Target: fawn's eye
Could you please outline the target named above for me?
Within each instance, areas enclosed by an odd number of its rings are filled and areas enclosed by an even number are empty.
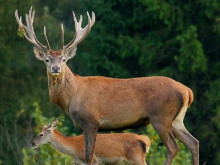
[[[45,62],[48,63],[49,63],[49,59],[46,59]]]

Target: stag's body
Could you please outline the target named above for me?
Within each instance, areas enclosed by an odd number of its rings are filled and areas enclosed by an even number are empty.
[[[139,135],[131,133],[114,133],[112,134],[98,134],[97,137],[95,151],[95,155],[96,155],[94,164],[102,163],[107,164],[111,164],[115,165],[124,162],[126,162],[131,165],[146,165],[145,158],[147,152],[148,152],[150,145],[150,140],[147,136]],[[75,164],[80,165],[85,165],[85,146],[84,139],[83,135],[78,136],[74,137],[68,137],[61,134],[61,133],[53,129],[49,131],[50,127],[46,127],[41,131],[40,135],[36,137],[31,146],[35,148],[47,143],[50,143],[53,148],[59,151],[72,157]]]
[[[138,127],[143,126],[154,120],[151,116],[155,116],[152,114],[157,114],[156,121],[160,115],[161,117],[161,121],[168,120],[168,125],[172,125],[172,122],[183,107],[187,107],[191,104],[193,96],[192,95],[192,91],[187,87],[178,82],[166,77],[149,77],[126,79],[119,79],[97,76],[82,77],[74,75],[66,65],[66,69],[64,73],[58,77],[57,84],[54,84],[53,80],[53,76],[48,73],[49,83],[49,93],[51,101],[66,111],[67,114],[74,120],[76,125],[81,128],[83,123],[80,121],[76,121],[85,116],[90,120],[94,122],[94,124],[98,126],[99,130],[108,130],[123,129],[133,127]],[[168,113],[169,115],[169,119],[164,118]]]
[[[51,50],[46,35],[46,28],[44,28],[44,35],[47,42],[47,46],[42,45],[37,39],[33,29],[34,13],[31,8],[26,18],[27,26],[23,25],[21,17],[19,19],[17,10],[15,14],[20,28],[25,30],[28,33],[23,33],[23,37],[34,45],[34,52],[37,59],[44,61],[47,66],[47,70],[49,86],[49,93],[51,101],[63,109],[71,118],[76,126],[82,129],[85,138],[86,156],[86,161],[91,165],[95,146],[96,136],[98,130],[112,130],[121,129],[144,126],[151,122],[167,149],[167,157],[165,165],[170,165],[179,148],[175,141],[174,136],[186,145],[193,155],[193,165],[199,165],[199,142],[188,132],[183,123],[183,120],[187,109],[193,101],[193,93],[189,88],[178,82],[166,77],[150,77],[127,79],[117,79],[97,76],[93,77],[82,77],[74,75],[66,65],[66,61],[74,57],[76,53],[77,46],[88,34],[95,21],[95,14],[92,12],[92,20],[88,13],[88,24],[85,28],[81,28],[82,16],[78,22],[73,12],[73,17],[75,22],[76,32],[75,38],[64,47],[64,31],[62,25],[61,42],[61,50],[57,51]]]

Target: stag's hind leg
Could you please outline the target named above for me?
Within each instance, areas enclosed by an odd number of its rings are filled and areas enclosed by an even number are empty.
[[[172,129],[174,136],[187,146],[187,148],[191,151],[193,158],[193,165],[199,165],[199,141],[191,135],[185,127],[183,123],[183,121],[186,111],[188,107],[188,105],[187,105],[183,107],[178,115],[175,119],[172,124]]]
[[[171,126],[168,126],[170,125],[166,123],[161,121],[162,122],[154,121],[156,122],[151,121],[152,125],[157,132],[167,149],[167,156],[166,160],[165,165],[171,165],[172,161],[179,149],[179,147],[175,140],[172,130]]]
[[[172,125],[173,126],[172,128],[174,136],[187,146],[187,148],[191,151],[193,158],[193,165],[199,165],[199,141],[191,135],[185,127],[182,121],[175,119]]]

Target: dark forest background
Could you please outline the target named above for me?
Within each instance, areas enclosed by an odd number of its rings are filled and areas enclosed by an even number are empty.
[[[124,78],[159,75],[168,76],[190,87],[194,93],[194,101],[187,113],[184,121],[187,128],[200,142],[200,165],[220,165],[220,54],[220,0],[196,0],[192,1],[180,0],[89,0],[64,0],[60,1],[46,0],[0,0],[0,164],[8,165],[13,164],[69,164],[71,159],[55,151],[46,145],[36,150],[30,149],[30,144],[39,129],[40,125],[48,124],[57,116],[60,120],[58,130],[67,135],[76,135],[82,133],[75,129],[69,117],[60,109],[49,101],[46,71],[45,65],[34,57],[32,45],[17,35],[18,26],[14,16],[15,9],[19,9],[19,15],[24,16],[29,10],[31,5],[36,11],[34,27],[36,34],[41,42],[45,43],[43,36],[43,25],[47,27],[49,41],[53,49],[60,49],[60,24],[64,23],[66,43],[70,41],[74,34],[74,25],[71,12],[73,9],[78,17],[82,13],[85,26],[87,22],[86,11],[94,11],[96,15],[96,21],[89,35],[83,42],[79,44],[76,57],[68,63],[73,72],[82,76],[93,75],[99,75]],[[152,146],[146,159],[149,164],[163,164],[166,154],[164,147],[154,130],[150,126],[145,128],[125,130],[148,135],[152,141]],[[181,149],[173,164],[191,164],[191,156],[189,151],[181,144]]]

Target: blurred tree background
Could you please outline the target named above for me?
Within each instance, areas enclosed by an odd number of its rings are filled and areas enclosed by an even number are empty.
[[[0,0],[0,69],[1,73],[0,80],[0,164],[8,165],[15,164],[59,164],[67,164],[71,162],[69,158],[56,152],[48,147],[43,147],[37,150],[30,149],[30,144],[39,129],[40,125],[48,124],[56,117],[61,118],[59,130],[66,135],[76,135],[82,133],[75,129],[69,117],[60,109],[49,101],[46,71],[45,65],[34,57],[32,46],[25,40],[17,36],[17,25],[14,15],[15,10],[19,9],[19,15],[24,16],[32,5],[36,11],[35,22],[35,31],[40,41],[44,43],[43,32],[43,24],[47,27],[49,41],[53,49],[60,49],[60,24],[64,22],[66,43],[70,41],[74,34],[74,25],[71,12],[73,9],[78,17],[81,13],[84,17],[84,26],[87,22],[86,11],[94,11],[96,15],[96,21],[88,37],[78,47],[77,56],[68,63],[73,72],[82,76],[93,75],[99,75],[125,78],[158,75],[168,76],[190,87],[194,93],[194,101],[191,107],[187,112],[184,122],[189,131],[200,141],[200,164],[207,165],[216,165],[220,164],[220,78],[220,0],[197,0],[193,1],[177,0],[108,0],[66,0],[60,1],[46,0]],[[167,152],[154,130],[150,127],[125,131],[147,134],[152,140],[152,146],[146,159],[149,164],[163,164]],[[181,144],[181,149],[173,164],[191,164],[191,153]]]

